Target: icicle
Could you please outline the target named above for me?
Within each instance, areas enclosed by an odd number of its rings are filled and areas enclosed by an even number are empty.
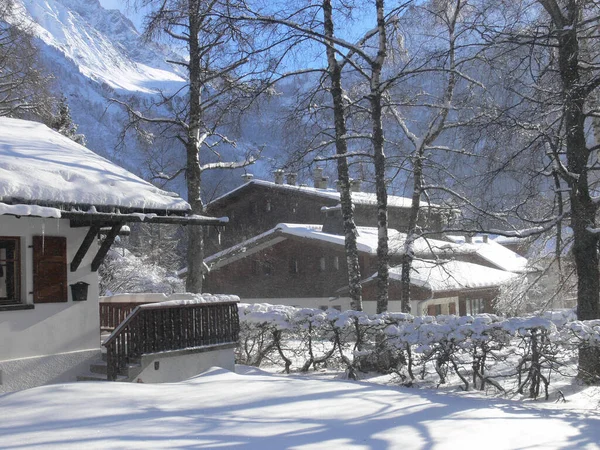
[[[42,220],[42,253],[46,252],[45,251],[45,220]]]

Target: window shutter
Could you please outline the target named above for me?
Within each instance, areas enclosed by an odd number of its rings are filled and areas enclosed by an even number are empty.
[[[38,236],[33,236],[33,286],[34,303],[43,303],[66,302],[68,298],[67,283],[67,270],[66,237]]]

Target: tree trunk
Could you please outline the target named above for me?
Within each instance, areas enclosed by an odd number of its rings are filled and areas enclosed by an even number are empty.
[[[422,189],[423,167],[423,147],[417,149],[417,153],[413,161],[413,191],[411,204],[411,208],[409,212],[408,225],[405,245],[404,246],[404,253],[402,257],[401,271],[401,312],[407,313],[411,313],[410,296],[410,279],[412,263],[414,258],[414,243],[417,238],[417,225],[419,217],[420,207],[420,200]]]
[[[557,3],[553,0],[541,0],[540,2],[551,16],[556,28],[562,30],[558,35],[558,62],[563,91],[566,154],[569,173],[566,177],[570,188],[571,224],[574,239],[573,252],[578,277],[577,314],[580,320],[600,319],[600,291],[598,246],[599,242],[598,235],[589,230],[596,227],[596,207],[590,195],[588,180],[588,164],[590,152],[586,144],[585,131],[585,115],[584,108],[586,93],[583,88],[579,70],[579,45],[577,23],[581,16],[580,2],[568,1],[563,15]],[[597,381],[600,376],[600,351],[592,348],[581,348],[579,356],[579,368],[580,376],[589,381]]]
[[[386,55],[386,40],[384,6],[384,0],[376,0],[377,22],[379,37],[378,53],[371,66],[372,72],[370,90],[370,97],[372,132],[372,141],[374,153],[375,182],[376,186],[378,235],[378,245],[377,249],[378,265],[377,294],[377,314],[388,310],[389,273],[388,213],[387,206],[387,186],[385,178],[386,168],[384,148],[384,137],[382,123],[382,112],[381,71]]]
[[[350,189],[349,169],[346,154],[347,154],[346,127],[343,101],[342,78],[341,68],[336,58],[333,42],[329,41],[326,49],[328,64],[328,74],[331,81],[331,95],[332,95],[336,143],[337,166],[341,206],[344,225],[345,246],[348,274],[349,291],[352,309],[362,311],[362,294],[361,277],[357,244],[357,231],[353,214],[353,206]],[[334,35],[334,26],[332,18],[332,8],[330,0],[323,0],[324,22],[325,36],[331,39]]]
[[[201,95],[201,62],[199,36],[200,29],[199,24],[199,0],[189,0],[188,5],[189,32],[189,77],[190,83],[189,96],[189,124],[186,147],[187,158],[186,175],[188,201],[194,214],[204,214],[204,206],[202,202],[200,189],[201,181],[201,173],[199,156],[200,136],[202,114]],[[187,292],[202,293],[202,279],[204,244],[202,227],[188,226],[187,272],[186,285]]]

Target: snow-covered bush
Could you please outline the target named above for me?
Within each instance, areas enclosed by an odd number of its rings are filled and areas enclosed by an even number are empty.
[[[548,312],[540,316],[505,318],[490,314],[460,317],[456,316],[430,316],[414,317],[408,314],[390,313],[369,316],[365,312],[310,309],[268,304],[240,304],[241,342],[238,357],[243,364],[261,365],[268,361],[272,364],[283,365],[286,373],[293,369],[304,371],[324,365],[344,367],[350,376],[355,376],[359,370],[374,370],[397,373],[406,384],[413,384],[418,378],[439,384],[445,384],[451,376],[456,376],[464,389],[485,389],[491,386],[500,391],[508,390],[534,398],[543,395],[547,397],[552,373],[564,370],[582,346],[600,347],[600,321],[577,322],[572,311]]]
[[[112,249],[107,255],[99,270],[100,284],[100,295],[110,295],[120,293],[159,293],[170,294],[184,291],[184,282],[173,273],[169,273],[166,269],[155,264],[148,263],[145,258],[136,256],[125,249]]]

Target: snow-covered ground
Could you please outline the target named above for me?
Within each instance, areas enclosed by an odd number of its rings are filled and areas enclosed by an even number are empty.
[[[213,369],[185,382],[160,385],[94,382],[52,385],[0,396],[0,448],[7,449],[42,448],[79,449],[165,448],[328,449],[600,449],[600,411],[598,394],[575,395],[566,403],[536,402],[530,403],[484,398],[473,398],[463,395],[369,383],[295,376],[280,376],[241,366],[238,375],[222,369]]]

